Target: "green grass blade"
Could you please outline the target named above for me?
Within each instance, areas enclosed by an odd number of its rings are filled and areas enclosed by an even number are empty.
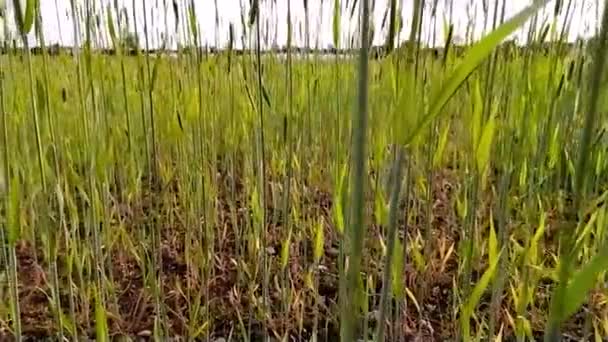
[[[569,304],[570,286],[568,282],[578,280],[576,284],[581,292],[591,282],[588,278],[600,271],[600,267],[605,268],[605,264],[600,261],[593,261],[585,268],[583,273],[578,274],[571,280],[572,270],[576,256],[572,254],[571,250],[574,246],[577,216],[582,208],[581,201],[586,192],[585,186],[590,172],[587,166],[592,153],[591,142],[600,108],[600,93],[605,66],[605,62],[608,46],[606,40],[608,36],[608,6],[604,6],[599,37],[599,43],[595,48],[594,55],[595,59],[590,74],[590,81],[587,105],[583,128],[581,132],[581,141],[579,147],[579,153],[576,168],[574,174],[574,186],[573,201],[569,208],[570,227],[561,230],[563,251],[560,258],[559,282],[552,296],[550,305],[549,324],[545,334],[545,341],[556,341],[560,339],[559,332],[562,318],[566,316],[576,302]],[[577,296],[584,294],[579,292]]]
[[[489,162],[492,145],[496,123],[495,116],[492,116],[485,125],[481,134],[480,140],[478,143],[476,154],[476,159],[478,171],[481,175],[484,172]]]
[[[490,265],[476,284],[467,301],[463,307],[460,316],[461,332],[465,341],[470,340],[470,319],[484,292],[489,285],[495,273],[500,255],[503,252],[500,252],[493,262]]]
[[[253,0],[251,4],[249,15],[249,19],[248,23],[250,27],[251,26],[257,21],[259,13],[259,0]]]
[[[18,30],[20,34],[24,34],[22,33],[25,32],[24,23],[24,15],[21,0],[13,0],[13,9],[15,21]]]
[[[289,260],[290,250],[289,251],[291,241],[292,231],[290,228],[284,241],[281,250],[281,259],[280,263],[281,265],[281,269],[284,270],[288,265]]]
[[[198,41],[199,34],[198,29],[196,15],[194,3],[194,1],[191,1],[190,5],[188,8],[188,13],[189,25],[192,37],[196,43]]]
[[[7,176],[7,188],[10,184],[10,192],[8,192],[8,199],[7,228],[7,232],[8,244],[13,247],[19,239],[21,234],[20,204],[20,184],[18,179],[15,175],[9,180]]]
[[[386,47],[387,52],[391,52],[394,48],[396,35],[399,30],[398,23],[397,24],[398,19],[397,0],[390,0],[389,9],[389,13],[390,17],[389,22],[389,29],[387,38]]]
[[[340,0],[334,0],[333,26],[333,44],[336,49],[339,48],[340,40],[341,15]]]
[[[109,34],[113,45],[116,50],[120,50],[120,45],[118,40],[114,23],[111,6],[108,4],[106,12],[107,14],[107,18],[106,18]]]
[[[494,225],[494,221],[492,213],[490,215],[490,228],[488,244],[488,250],[489,260],[490,264],[493,264],[497,259],[498,261],[498,241]]]
[[[431,98],[429,110],[406,138],[404,143],[409,146],[412,142],[434,118],[438,116],[444,107],[458,89],[475,69],[480,65],[483,60],[489,56],[493,49],[497,46],[507,37],[526,22],[529,18],[550,1],[547,0],[539,0],[523,9],[508,21],[497,28],[477,43],[471,47],[469,52],[460,64],[447,80],[445,85]]]
[[[353,113],[352,136],[352,173],[351,196],[349,204],[350,208],[350,218],[347,237],[348,237],[349,255],[348,269],[346,271],[346,299],[342,314],[342,322],[343,328],[340,341],[349,342],[356,340],[356,335],[359,319],[359,309],[356,302],[350,299],[356,298],[361,288],[360,283],[360,271],[364,245],[365,231],[365,180],[367,173],[367,141],[368,119],[368,91],[369,63],[368,59],[369,53],[369,26],[370,8],[368,0],[362,0],[361,31],[361,47],[359,57],[358,80],[358,101]]]
[[[30,32],[34,23],[34,20],[36,16],[36,12],[38,9],[38,0],[27,0],[24,20],[22,34],[25,34]]]
[[[100,294],[96,290],[95,299],[95,326],[96,340],[100,342],[105,342],[109,341],[109,338],[106,313],[100,298]]]
[[[481,129],[482,124],[483,102],[479,81],[476,81],[474,86],[473,95],[473,109],[472,132],[472,144],[476,147],[480,143]]]
[[[392,272],[391,270],[392,293],[395,298],[401,300],[405,297],[405,284],[403,280],[404,258],[404,245],[399,238],[395,238],[395,249],[391,264]]]
[[[344,200],[346,190],[346,186],[345,182],[347,175],[347,165],[345,164],[342,168],[340,172],[338,177],[336,177],[336,188],[334,194],[332,210],[332,215],[335,227],[338,233],[341,235],[344,233],[345,225],[344,208],[342,204]]]
[[[566,290],[565,297],[565,307],[559,318],[559,322],[562,322],[572,315],[579,309],[586,299],[588,293],[595,285],[600,274],[608,268],[608,245],[606,245],[602,253],[597,254],[580,270],[574,274]]]
[[[433,168],[435,168],[439,167],[442,161],[444,154],[445,149],[447,144],[450,131],[451,125],[452,124],[448,123],[443,130],[440,136],[437,147],[434,153],[432,163]]]
[[[387,308],[389,295],[392,287],[397,295],[395,297],[401,300],[403,292],[403,283],[402,279],[403,267],[403,247],[398,236],[396,236],[398,221],[399,204],[402,180],[402,167],[403,151],[399,150],[393,165],[391,190],[390,199],[390,215],[388,222],[387,250],[384,263],[383,285],[380,302],[380,314],[378,331],[376,341],[380,342],[384,342],[385,318]]]
[[[159,66],[161,62],[162,58],[161,57],[157,57],[155,62],[153,66],[151,79],[150,84],[150,90],[153,91],[154,91],[157,82],[158,76],[158,72]]]

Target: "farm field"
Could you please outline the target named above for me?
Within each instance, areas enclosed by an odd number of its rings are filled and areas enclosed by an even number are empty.
[[[605,68],[606,34],[604,24],[597,40],[542,45],[559,30],[531,31],[533,45],[517,48],[501,43],[509,31],[455,50],[449,37],[439,55],[410,45],[379,59],[331,55],[251,54],[233,55],[230,49],[211,55],[195,49],[169,54],[104,55],[85,48],[73,55],[10,50],[0,57],[0,241],[0,339],[109,340],[301,341],[374,340],[401,341],[478,341],[579,340],[602,341],[608,336],[607,243],[608,152]],[[512,23],[511,32],[534,13],[530,9]]]

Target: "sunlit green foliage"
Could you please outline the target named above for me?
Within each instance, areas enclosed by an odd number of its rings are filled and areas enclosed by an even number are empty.
[[[605,288],[608,179],[608,150],[604,72],[604,44],[547,44],[548,39],[558,39],[566,28],[548,20],[527,32],[531,45],[520,47],[502,41],[534,16],[546,2],[537,1],[512,18],[500,16],[502,0],[484,11],[492,23],[483,39],[468,46],[455,46],[452,22],[434,17],[427,1],[414,1],[409,42],[382,59],[368,59],[364,48],[361,55],[297,55],[290,48],[285,55],[254,50],[240,54],[232,47],[241,34],[230,27],[229,49],[215,54],[188,48],[174,54],[129,53],[127,38],[145,49],[150,37],[125,37],[116,6],[106,6],[104,15],[83,11],[86,17],[104,19],[117,55],[106,55],[87,48],[53,56],[14,50],[0,57],[0,237],[4,243],[0,257],[0,332],[22,337],[40,335],[76,341],[86,335],[104,341],[123,335],[165,339],[176,335],[198,339],[262,340],[265,336],[287,341],[293,336],[308,340],[368,339],[398,341],[399,336],[429,340],[497,340],[556,339],[563,334],[600,338],[608,335],[608,293]],[[366,47],[367,33],[347,39],[342,18],[356,18],[362,1],[331,1],[332,40],[338,48]],[[254,1],[250,11],[243,10],[244,37],[258,47],[270,19],[265,1]],[[437,52],[419,47],[419,25],[428,16],[444,21],[445,38]],[[191,44],[202,42],[193,1],[174,3],[173,14],[182,20]],[[392,35],[383,43],[391,45],[405,36],[396,1],[389,1],[385,10]],[[24,15],[15,17],[22,34],[39,25],[38,0],[22,2]],[[291,0],[287,15],[288,48],[302,29],[294,25]],[[559,1],[554,13],[571,12],[567,1]],[[313,14],[305,1],[307,35]],[[44,46],[44,36],[37,34],[38,45]]]

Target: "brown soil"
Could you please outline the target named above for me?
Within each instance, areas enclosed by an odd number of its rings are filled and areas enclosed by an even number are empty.
[[[339,335],[337,321],[339,236],[331,223],[332,195],[320,189],[301,189],[303,201],[302,217],[325,217],[325,251],[318,269],[318,298],[306,284],[306,274],[312,265],[311,246],[291,242],[288,266],[284,272],[280,268],[282,244],[285,232],[279,208],[268,207],[265,254],[270,272],[267,303],[262,303],[261,269],[241,272],[244,261],[239,255],[227,186],[221,187],[213,229],[213,241],[201,233],[202,240],[187,234],[197,234],[187,221],[180,198],[180,190],[176,183],[160,190],[146,191],[139,200],[115,204],[116,222],[122,222],[135,240],[143,228],[149,232],[156,227],[160,233],[159,252],[156,256],[142,253],[139,247],[137,257],[121,243],[115,244],[107,253],[109,257],[105,275],[112,286],[114,296],[105,300],[110,331],[113,337],[123,335],[147,339],[154,329],[155,301],[150,279],[154,274],[159,278],[165,330],[172,336],[187,336],[189,323],[195,314],[196,304],[200,304],[197,324],[202,326],[204,313],[211,319],[200,338],[240,336],[239,320],[252,332],[251,341],[259,341],[264,333],[276,337],[287,333],[292,341],[306,341],[315,326],[315,303],[318,303],[317,328],[321,341],[335,341]],[[457,255],[459,232],[453,204],[455,177],[450,171],[442,171],[435,176],[433,189],[432,256],[425,270],[418,270],[410,257],[406,261],[404,283],[417,299],[419,308],[408,297],[406,305],[400,304],[399,319],[386,330],[390,341],[444,341],[453,339],[458,327],[454,311],[453,285],[458,272]],[[59,329],[50,304],[48,267],[29,241],[21,241],[17,248],[21,318],[24,335],[33,340],[55,337]],[[367,275],[374,275],[373,295],[369,298],[370,310],[376,310],[381,287],[381,269],[377,239],[382,236],[383,227],[369,226],[364,268]],[[76,304],[78,334],[94,337],[94,300],[87,307],[80,298],[89,297],[79,289]],[[400,237],[407,236],[408,246],[419,232],[424,237],[424,216],[415,218],[405,231],[405,218],[400,219]],[[69,317],[65,251],[61,251],[59,261],[62,307]],[[203,252],[212,241],[214,249],[210,270],[206,273],[187,260],[206,260]],[[245,227],[249,211],[243,198],[238,198],[234,204],[239,228]],[[290,306],[285,307],[284,293],[280,290],[282,282],[289,285]],[[9,340],[7,321],[0,333],[0,341]],[[502,313],[506,336],[511,334],[507,315]],[[424,200],[413,200],[411,205],[420,209],[425,208]],[[540,319],[533,322],[535,330],[540,331],[545,323]],[[368,315],[370,327],[377,325],[374,313]],[[220,175],[220,183],[227,184],[227,177]],[[190,236],[191,249],[186,251],[186,243]],[[248,267],[260,264],[249,260]],[[504,302],[505,311],[513,304]],[[241,193],[242,186],[237,183],[237,191]],[[446,256],[451,246],[454,252]],[[156,265],[156,269],[141,268]],[[489,298],[484,298],[486,310]],[[147,263],[145,258],[158,261]]]

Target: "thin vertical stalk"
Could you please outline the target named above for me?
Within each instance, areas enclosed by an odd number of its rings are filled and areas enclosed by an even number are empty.
[[[91,147],[89,128],[89,119],[87,115],[85,95],[85,90],[83,70],[83,66],[81,60],[80,45],[81,33],[77,2],[76,0],[71,0],[70,4],[71,8],[71,13],[73,20],[73,33],[74,39],[73,58],[76,69],[77,79],[78,109],[80,113],[80,121],[81,127],[84,137],[84,142],[82,148],[79,152],[83,159],[83,163],[88,164],[88,160],[93,159],[87,152]],[[84,319],[89,322],[89,301],[85,299],[82,302]],[[85,277],[81,276],[78,283],[83,287],[85,283]],[[91,227],[85,223],[85,235],[89,234]],[[75,230],[75,236],[80,237],[79,230]],[[87,187],[88,196],[92,196],[92,192]],[[91,177],[91,173],[89,171],[86,175],[87,179]],[[80,239],[74,239],[79,242]],[[81,243],[80,247],[84,247]]]
[[[137,11],[136,13],[137,4],[136,0],[132,0],[132,10],[133,22],[136,39],[137,46],[135,46],[136,51],[135,51],[137,63],[136,64],[137,70],[137,74],[139,78],[140,86],[141,87],[138,92],[139,94],[140,114],[143,131],[143,139],[145,143],[145,157],[147,170],[149,176],[153,176],[153,165],[150,159],[151,155],[149,143],[148,130],[145,109],[145,95],[143,87],[145,83],[141,63],[141,59],[139,41],[139,37],[137,36],[138,28]]]
[[[4,178],[0,180],[0,194],[4,199],[4,210],[8,213],[12,205],[10,202],[11,195],[10,158],[9,142],[8,115],[6,111],[4,73],[4,66],[3,59],[0,59],[0,89],[0,115],[2,115],[3,167],[3,172],[0,173]],[[14,338],[19,342],[22,340],[22,333],[21,318],[19,298],[16,247],[15,241],[9,237],[7,246],[8,252],[8,269],[11,313],[13,322]],[[7,219],[6,225],[2,231],[10,232],[11,230],[16,231],[19,227],[10,227],[11,224],[18,224],[15,222],[11,222]],[[4,245],[5,237],[2,233],[2,244]],[[9,217],[7,213],[6,217]]]
[[[352,144],[352,181],[350,207],[350,228],[347,234],[349,240],[349,258],[348,262],[346,292],[347,298],[342,315],[342,322],[345,326],[344,334],[340,337],[343,342],[350,342],[355,340],[359,313],[358,302],[353,298],[359,298],[361,294],[359,284],[363,244],[365,236],[364,213],[364,202],[367,155],[368,93],[369,23],[370,10],[368,0],[361,0],[361,45],[359,57],[358,84],[358,97],[357,106],[353,113]]]
[[[93,255],[95,270],[92,274],[100,293],[99,296],[103,303],[104,294],[102,285],[103,275],[103,268],[100,260],[102,260],[102,244],[100,234],[98,214],[98,198],[97,180],[93,171],[98,167],[96,157],[97,153],[100,153],[98,144],[91,144],[91,157],[87,176],[88,180],[89,194],[91,198],[91,208],[89,218],[90,229],[92,230],[93,245],[94,251]],[[88,72],[88,86],[91,93],[91,106],[94,125],[98,123],[99,114],[97,94],[95,90],[94,80],[92,66],[92,59],[93,55],[92,48],[92,34],[91,30],[93,19],[91,0],[85,0],[86,14],[86,33],[85,66]]]
[[[484,112],[482,116],[486,121],[489,115],[492,101],[492,97],[491,95],[493,91],[495,75],[496,71],[496,66],[498,62],[498,53],[495,49],[491,54],[490,60],[488,61],[486,73],[486,94],[484,106]],[[492,26],[492,30],[496,29],[497,25],[499,24],[498,19],[498,12],[499,4],[497,0],[494,5],[493,19]],[[502,0],[502,6],[501,13],[505,13],[506,0]],[[500,24],[501,22],[505,20],[501,20]]]
[[[397,21],[397,0],[390,0],[390,4],[389,13],[390,17],[389,24],[389,30],[385,49],[387,54],[392,52],[394,48],[395,44],[396,31]]]
[[[156,182],[158,177],[157,172],[158,165],[157,146],[156,138],[157,139],[154,110],[153,94],[152,75],[150,60],[150,54],[149,29],[150,27],[148,22],[147,1],[143,1],[144,32],[146,49],[145,58],[148,83],[147,91],[149,106],[149,116],[151,132],[152,152],[152,164],[151,169],[152,173],[150,176],[151,182]]]
[[[152,189],[159,185],[158,164],[157,134],[156,129],[154,110],[152,74],[150,59],[150,48],[149,35],[150,27],[148,21],[148,12],[147,1],[142,1],[144,31],[145,49],[144,56],[147,82],[146,92],[147,96],[150,126],[152,157],[150,168],[149,181]],[[160,224],[157,222],[153,222],[153,240],[152,257],[155,277],[153,290],[155,306],[155,329],[154,334],[155,338],[163,338],[165,334],[164,329],[164,314],[162,306],[162,294],[161,283],[163,268],[161,265],[162,258],[161,253],[161,237]],[[160,215],[159,210],[160,206],[157,204],[154,215]],[[161,332],[163,336],[157,336]],[[142,86],[146,83],[142,81]]]
[[[261,38],[260,26],[261,12],[260,0],[254,0],[252,6],[256,6],[255,31],[256,29],[256,52],[257,74],[258,98],[259,132],[259,152],[260,159],[258,159],[261,214],[261,226],[260,228],[262,248],[263,282],[262,286],[263,300],[262,304],[264,311],[268,310],[268,285],[269,277],[268,263],[266,249],[266,167],[264,127],[264,112],[263,89],[262,77]],[[263,333],[265,341],[268,338],[266,326],[267,322],[264,320],[263,325],[264,329]]]
[[[287,24],[288,28],[287,47],[287,63],[286,67],[287,87],[288,115],[284,120],[284,130],[285,152],[286,171],[284,187],[285,191],[283,201],[283,224],[287,231],[287,238],[283,240],[290,244],[290,240],[292,233],[292,227],[290,223],[291,201],[291,188],[293,168],[292,166],[293,146],[292,130],[291,126],[294,119],[293,92],[293,73],[292,48],[292,25],[291,0],[287,0]],[[288,291],[290,291],[289,286],[289,268],[286,266],[283,274],[283,290],[286,293],[284,297],[285,303],[284,313],[286,318],[289,314]],[[285,337],[289,332],[285,331]]]
[[[51,154],[56,180],[61,178],[57,154],[58,147],[55,130],[54,115],[49,95],[50,91],[48,71],[48,59],[42,23],[42,15],[38,9],[36,16],[36,28],[38,39],[42,52],[43,66],[42,70],[43,80],[43,97],[45,113],[48,121],[48,129],[50,137],[51,148]],[[62,315],[62,308],[60,295],[57,259],[58,240],[56,231],[52,229],[47,230],[48,236],[47,256],[49,264],[49,273],[51,277],[52,285],[51,292],[54,305],[54,312],[58,327],[60,340],[64,340],[64,325]],[[44,207],[49,206],[45,202]]]
[[[501,171],[501,173],[498,191],[497,218],[497,227],[499,238],[499,248],[507,247],[508,241],[508,233],[507,216],[509,211],[508,198],[509,187],[513,171],[511,165],[512,152],[511,151],[512,146],[508,145],[503,152],[508,152],[507,163]],[[507,257],[502,254],[499,256],[498,277],[493,286],[490,308],[489,334],[492,339],[495,337],[496,330],[502,298],[506,281],[508,278]]]
[[[40,175],[40,180],[44,192],[46,189],[46,180],[42,148],[42,140],[40,130],[40,126],[38,108],[36,101],[30,101],[30,108],[33,121],[36,141],[38,164]],[[23,42],[26,56],[27,69],[28,75],[31,100],[36,98],[34,82],[34,75],[29,40],[27,34],[29,33],[23,29],[22,24],[20,24],[20,33],[22,41]],[[14,1],[16,16],[21,17],[21,6],[19,1]]]
[[[211,246],[211,234],[209,233],[210,225],[208,221],[208,200],[207,196],[208,192],[207,186],[208,178],[205,158],[208,154],[207,145],[205,139],[207,135],[207,128],[204,109],[204,98],[203,93],[204,89],[203,74],[203,59],[201,45],[201,37],[199,25],[194,21],[196,17],[194,0],[188,3],[188,9],[191,15],[191,35],[195,49],[193,62],[196,72],[196,84],[198,104],[197,112],[198,132],[194,129],[198,144],[196,159],[197,169],[200,174],[195,175],[196,179],[196,184],[200,186],[200,195],[196,199],[197,227],[202,223],[202,229],[197,229],[197,242],[208,248],[203,252],[204,258],[200,263],[202,266],[201,274],[205,282],[209,281],[210,277],[210,268],[212,264],[213,257],[209,252],[209,246]],[[205,300],[204,307],[205,305],[204,313],[205,319],[209,319],[209,306],[210,298],[209,286],[205,286],[203,291]]]
[[[376,342],[383,342],[385,333],[385,323],[387,312],[388,301],[391,290],[392,264],[395,251],[395,241],[398,237],[396,235],[398,224],[399,201],[400,197],[402,183],[403,153],[403,149],[398,146],[397,157],[393,164],[391,179],[392,179],[390,203],[389,222],[387,235],[387,251],[385,256],[382,283],[382,288],[380,302],[380,317],[378,323],[378,330],[376,338]]]

